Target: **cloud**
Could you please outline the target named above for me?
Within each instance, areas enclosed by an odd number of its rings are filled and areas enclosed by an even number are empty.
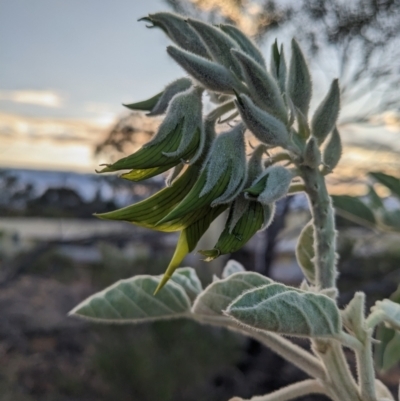
[[[45,107],[58,108],[62,107],[63,103],[63,99],[57,92],[51,91],[29,90],[17,90],[15,91],[0,91],[0,100],[11,101],[9,102],[28,104],[36,105]]]

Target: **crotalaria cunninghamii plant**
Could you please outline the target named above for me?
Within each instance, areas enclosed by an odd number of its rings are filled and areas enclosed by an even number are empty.
[[[395,330],[400,330],[400,305],[388,299],[376,303],[369,317],[365,315],[365,294],[359,291],[343,311],[337,305],[337,272],[336,235],[332,203],[324,179],[339,162],[342,150],[339,133],[336,127],[340,106],[339,80],[333,80],[329,90],[313,115],[309,116],[312,82],[307,63],[297,42],[292,40],[290,62],[287,66],[283,48],[275,42],[272,47],[269,68],[256,45],[235,27],[227,25],[213,26],[200,21],[162,12],[142,18],[164,31],[174,44],[167,48],[168,53],[189,75],[169,84],[162,92],[143,102],[127,105],[131,109],[148,111],[148,116],[166,114],[154,138],[135,153],[105,167],[101,172],[128,170],[121,177],[134,181],[140,181],[170,170],[166,187],[149,198],[127,207],[97,216],[103,219],[122,220],[155,230],[180,233],[175,253],[163,277],[143,275],[120,281],[84,301],[72,311],[71,315],[106,323],[138,323],[164,319],[187,318],[203,323],[227,328],[258,340],[307,373],[310,379],[288,386],[268,395],[255,397],[254,401],[285,401],[316,392],[336,401],[381,401],[394,399],[387,388],[375,377],[372,354],[373,333],[376,326],[383,323]],[[228,215],[224,228],[214,248],[200,251],[209,261],[239,249],[258,231],[267,228],[273,217],[276,201],[292,193],[304,191],[308,197],[312,217],[301,233],[295,253],[306,278],[299,289],[281,284],[259,274],[247,271],[235,261],[229,261],[220,277],[203,289],[194,269],[187,267],[178,267],[187,253],[192,251],[213,220],[226,210]],[[351,375],[342,347],[354,350],[358,376]],[[247,129],[260,143],[247,159],[244,134]],[[208,92],[216,105],[209,114],[202,114],[203,92]],[[289,341],[287,336],[307,338],[311,344],[311,353]],[[217,135],[216,125],[223,118],[230,123],[230,128]],[[267,151],[277,148],[271,157]]]

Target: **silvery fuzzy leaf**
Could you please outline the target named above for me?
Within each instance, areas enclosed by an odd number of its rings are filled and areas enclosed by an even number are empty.
[[[392,301],[388,299],[384,299],[383,301],[377,301],[375,305],[370,310],[374,312],[379,312],[382,314],[382,318],[386,325],[396,330],[400,330],[400,304]]]
[[[311,78],[308,67],[303,54],[297,42],[293,38],[292,43],[292,55],[289,68],[287,87],[287,91],[295,107],[299,109],[304,114],[302,115],[307,116],[312,94],[312,85]]]
[[[282,166],[278,165],[275,165],[268,168],[253,182],[251,187],[245,190],[246,196],[250,199],[255,199],[264,205],[271,204],[282,198],[287,194],[293,175],[289,170]]]
[[[194,269],[190,267],[183,267],[175,270],[175,274],[172,275],[171,280],[180,285],[185,291],[192,303],[195,299],[201,292],[203,290],[202,285]]]
[[[331,85],[328,93],[315,112],[311,122],[311,128],[312,134],[317,140],[320,145],[323,142],[327,136],[334,128],[339,114],[340,106],[340,91],[338,81],[338,79],[334,79]]]
[[[314,230],[313,223],[311,220],[303,229],[300,234],[296,248],[296,258],[298,263],[302,270],[304,275],[310,283],[315,284],[315,272],[314,259],[315,255],[314,246]]]
[[[365,305],[365,294],[362,292],[357,292],[349,303],[346,307],[342,312],[342,317],[344,326],[351,332],[355,333],[358,338],[359,333],[361,336],[365,325],[365,311],[364,313]]]
[[[237,98],[236,105],[244,122],[250,131],[263,143],[270,146],[279,146],[286,147],[289,143],[289,134],[284,124],[280,120],[256,106],[250,98],[246,95],[239,95]]]
[[[332,132],[324,150],[323,155],[323,163],[326,167],[327,171],[332,171],[337,165],[341,157],[342,153],[342,146],[341,142],[340,135],[336,127],[335,127]]]
[[[306,292],[281,284],[273,283],[245,292],[231,303],[226,310],[225,314],[240,323],[255,329],[275,332],[280,334],[315,338],[336,337],[341,331],[341,320],[338,308],[333,300],[324,295]]]
[[[178,93],[185,91],[191,87],[193,83],[191,79],[184,77],[186,78],[181,78],[174,81],[168,85],[166,87],[159,98],[157,102],[147,115],[154,116],[164,114],[168,107],[169,103],[174,96]]]
[[[168,46],[167,49],[168,54],[183,68],[195,79],[199,82],[199,84],[210,90],[222,93],[233,94],[233,90],[241,84],[239,82],[235,77],[227,68],[219,64],[173,46]]]
[[[241,72],[239,65],[232,55],[230,50],[235,48],[239,49],[239,45],[228,35],[216,27],[198,20],[188,18],[187,22],[198,35],[207,49],[208,53],[215,62],[224,66],[228,69],[231,69],[238,76],[240,76]]]
[[[251,57],[261,66],[265,69],[265,61],[263,56],[261,52],[254,42],[236,27],[232,25],[226,24],[220,24],[219,26],[221,30],[231,37],[240,47],[242,51],[249,55]]]
[[[244,266],[235,260],[232,259],[228,261],[223,270],[222,275],[222,279],[224,279],[235,273],[242,273],[246,272],[246,269],[243,267]]]
[[[240,50],[231,50],[231,52],[240,64],[242,71],[242,75],[253,98],[258,104],[261,107],[276,117],[278,117],[282,122],[287,123],[288,119],[286,107],[279,88],[273,77],[268,72],[249,56]]]
[[[186,23],[185,19],[178,15],[166,12],[161,12],[152,14],[139,20],[150,21],[155,26],[161,28],[167,35],[170,39],[180,47],[195,54],[205,57],[209,57],[207,50],[193,29]]]
[[[204,289],[202,293],[196,299],[192,308],[192,313],[203,315],[222,316],[222,311],[226,309],[230,303],[244,292],[248,290],[262,286],[270,283],[273,281],[266,277],[254,272],[233,273],[226,278],[214,282]]]
[[[146,275],[140,275],[132,278],[119,281],[111,286],[100,292],[91,296],[72,310],[69,314],[75,316],[91,320],[96,322],[113,323],[141,323],[155,320],[188,317],[190,313],[191,304],[188,296],[183,288],[173,281],[169,281],[164,287],[164,291],[160,292],[157,296],[153,296],[154,291],[159,283],[161,277],[154,277]]]
[[[321,163],[321,153],[319,149],[318,144],[315,138],[311,137],[306,144],[306,146],[304,150],[303,159],[303,164],[309,167],[313,168],[317,168]]]

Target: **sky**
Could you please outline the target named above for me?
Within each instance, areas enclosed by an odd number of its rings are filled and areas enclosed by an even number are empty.
[[[139,18],[160,10],[169,10],[162,0],[0,0],[0,167],[15,167],[93,172],[98,165],[109,160],[99,160],[93,157],[93,147],[103,139],[116,120],[127,112],[122,103],[133,102],[147,98],[157,93],[168,83],[185,74],[167,54],[165,49],[169,41],[160,29],[147,29],[144,22],[136,22]],[[400,167],[389,150],[400,150],[399,132],[400,122],[399,117],[388,114],[382,117],[391,126],[384,131],[371,129],[361,131],[346,127],[342,131],[344,142],[351,146],[347,148],[342,162],[344,171],[350,176],[349,164],[355,172],[360,165],[365,169],[372,162],[377,169],[390,165],[393,172]],[[325,68],[313,71],[315,85],[314,108],[328,88],[329,82],[322,72]],[[355,145],[367,144],[368,150],[357,151]],[[320,86],[318,74],[324,77],[324,82]],[[325,65],[332,65],[331,58],[327,58]]]
[[[161,30],[148,30],[143,22],[137,22],[138,18],[159,10],[165,10],[166,6],[159,0],[78,0],[0,0],[0,166],[13,166],[91,170],[97,162],[91,159],[92,145],[100,140],[115,119],[125,111],[122,103],[137,101],[157,93],[169,82],[182,75],[180,69],[164,52],[168,42]]]

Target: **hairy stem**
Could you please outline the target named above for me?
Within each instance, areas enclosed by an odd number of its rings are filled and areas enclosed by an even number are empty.
[[[328,288],[335,287],[337,273],[336,268],[336,235],[333,209],[330,197],[327,190],[324,177],[317,168],[311,168],[307,166],[299,166],[304,182],[306,192],[310,203],[310,207],[313,219],[315,238],[314,242],[316,277],[317,285],[321,288]]]
[[[306,380],[285,387],[274,392],[263,396],[259,396],[253,397],[248,401],[287,401],[292,400],[305,395],[314,394],[328,394],[325,387],[317,380]],[[229,401],[246,401],[240,398],[236,397]]]
[[[373,357],[372,354],[372,346],[371,342],[372,338],[372,329],[365,332],[365,337],[363,340],[363,347],[359,350],[356,351],[356,356],[358,371],[360,392],[363,401],[376,401],[375,377]]]
[[[209,316],[196,317],[196,318],[199,322],[227,328],[230,330],[241,333],[258,341],[269,348],[288,361],[312,377],[324,380],[326,377],[326,373],[323,366],[320,361],[311,354],[283,337],[273,333],[251,330],[241,326],[228,319]]]
[[[329,381],[335,393],[337,400],[361,401],[357,386],[351,373],[341,347],[339,343],[335,341],[329,341],[319,340],[313,342],[315,351],[320,357],[327,369],[327,374],[329,377]]]

